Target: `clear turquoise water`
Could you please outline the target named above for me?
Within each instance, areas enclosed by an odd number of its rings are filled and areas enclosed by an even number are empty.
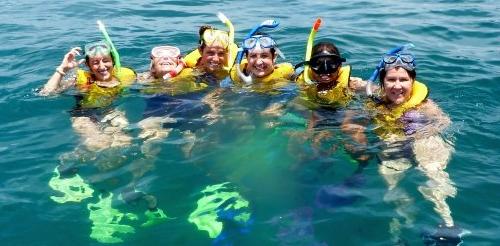
[[[472,232],[465,239],[466,245],[495,245],[499,243],[500,203],[497,192],[500,182],[498,143],[500,113],[498,81],[500,77],[500,4],[496,1],[360,1],[341,2],[321,1],[202,1],[196,2],[174,1],[143,1],[139,3],[115,1],[88,2],[24,1],[5,0],[0,11],[0,148],[0,238],[3,245],[94,245],[99,243],[89,237],[92,224],[86,204],[96,202],[96,197],[77,203],[58,204],[48,198],[56,193],[47,186],[61,155],[72,152],[79,144],[78,136],[72,131],[68,111],[75,103],[70,95],[47,98],[38,97],[35,92],[46,80],[70,47],[101,38],[94,21],[102,18],[120,51],[123,63],[140,71],[147,69],[149,49],[158,44],[176,44],[184,53],[196,46],[198,27],[205,23],[221,26],[215,16],[216,11],[223,11],[234,23],[238,41],[254,24],[270,17],[280,19],[280,29],[272,33],[291,62],[296,63],[302,59],[306,38],[311,24],[317,16],[324,18],[317,39],[333,38],[354,69],[353,75],[368,78],[381,53],[395,45],[411,41],[416,45],[413,51],[418,58],[418,77],[431,88],[431,96],[451,117],[453,124],[446,134],[455,144],[455,152],[447,170],[458,190],[457,197],[447,199],[457,225]],[[262,120],[240,104],[244,99],[233,96],[225,112],[226,121],[215,125],[202,134],[202,143],[195,146],[192,159],[185,159],[181,153],[182,138],[179,132],[160,144],[161,150],[155,160],[146,160],[155,167],[138,180],[137,187],[158,197],[158,204],[172,220],[150,227],[139,227],[140,222],[130,223],[137,229],[135,234],[120,235],[126,245],[204,245],[213,243],[205,231],[199,231],[187,219],[201,196],[200,191],[208,185],[230,182],[249,203],[253,221],[247,233],[232,232],[224,243],[238,245],[310,245],[321,242],[331,245],[390,245],[389,220],[395,215],[394,206],[382,200],[386,187],[377,171],[375,159],[364,171],[365,183],[358,191],[363,195],[353,204],[330,210],[318,208],[314,203],[314,194],[321,185],[340,183],[356,169],[342,150],[315,158],[304,158],[313,154],[310,145],[294,143],[282,130],[266,129]],[[135,138],[133,146],[124,150],[98,155],[95,161],[86,161],[81,173],[97,190],[116,191],[130,180],[130,170],[139,165],[139,141]],[[402,237],[412,245],[421,245],[420,233],[427,228],[435,228],[440,221],[432,206],[416,189],[417,184],[425,182],[424,176],[415,170],[410,170],[401,184],[414,198],[415,223],[402,230]],[[133,124],[141,119],[144,101],[140,94],[132,93],[118,103]],[[117,171],[99,172],[95,167],[102,163],[110,162],[125,155],[124,164]],[[121,212],[142,214],[144,204],[125,204],[115,201],[116,206]],[[252,122],[237,116],[241,110],[248,110]],[[130,133],[137,137],[138,129],[131,126]],[[290,216],[297,211],[303,211],[302,216]]]

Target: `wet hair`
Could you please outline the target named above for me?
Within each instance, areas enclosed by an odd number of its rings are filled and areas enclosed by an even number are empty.
[[[324,51],[329,51],[327,52],[332,53],[338,55],[340,58],[340,52],[338,48],[331,42],[323,41],[324,42],[320,42],[314,45],[312,49],[312,57],[316,56],[315,55],[319,54]]]
[[[384,69],[382,69],[379,74],[379,81],[381,86],[383,87],[384,85],[384,80],[387,73],[388,72]],[[408,74],[410,78],[414,81],[416,77],[416,70],[409,71],[402,67],[394,67],[397,69],[404,69]]]
[[[206,47],[206,45],[203,41],[203,35],[205,31],[210,29],[215,30],[216,30],[215,28],[209,25],[204,25],[199,28],[199,49],[202,50]]]
[[[270,49],[270,51],[272,55],[272,59],[274,59],[276,55],[276,50],[274,47]],[[271,36],[264,32],[256,32],[253,36],[257,35],[268,36],[272,38]],[[245,49],[244,52],[245,56],[248,56],[249,51]]]

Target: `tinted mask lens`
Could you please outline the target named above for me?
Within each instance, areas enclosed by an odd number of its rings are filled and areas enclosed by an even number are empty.
[[[340,64],[341,63],[337,60],[330,58],[317,58],[319,59],[315,59],[311,60],[310,64],[310,68],[317,74],[331,74],[335,72],[338,68]]]

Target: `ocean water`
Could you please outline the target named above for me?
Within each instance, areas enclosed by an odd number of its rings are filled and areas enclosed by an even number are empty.
[[[383,52],[397,45],[412,41],[418,65],[418,79],[425,82],[431,90],[430,96],[450,117],[453,123],[443,136],[454,145],[455,150],[446,170],[457,189],[456,196],[447,198],[456,226],[471,233],[463,237],[464,245],[496,245],[500,243],[500,199],[497,193],[500,183],[499,153],[500,87],[496,84],[500,79],[500,2],[491,0],[461,1],[260,1],[73,1],[65,2],[47,1],[3,0],[0,15],[0,212],[0,239],[3,245],[90,245],[107,244],[95,238],[95,215],[99,202],[111,198],[111,206],[122,215],[110,218],[100,215],[114,229],[128,230],[129,233],[115,233],[108,237],[129,245],[394,245],[391,219],[401,217],[394,204],[383,199],[387,188],[377,169],[378,162],[375,158],[356,176],[357,166],[343,150],[339,126],[328,129],[335,138],[325,146],[316,146],[300,138],[305,124],[292,116],[284,126],[269,128],[270,120],[259,116],[259,103],[266,100],[266,96],[250,93],[226,94],[221,119],[209,127],[195,131],[197,139],[188,157],[182,151],[188,143],[180,130],[174,130],[169,137],[153,146],[159,152],[152,157],[142,155],[137,123],[142,119],[146,96],[132,90],[115,105],[124,110],[131,124],[127,131],[133,137],[132,146],[95,153],[83,150],[78,135],[72,130],[69,112],[74,105],[74,98],[69,92],[56,97],[39,97],[36,92],[47,80],[70,47],[79,46],[102,37],[95,23],[98,18],[105,23],[125,66],[144,72],[149,66],[149,52],[153,46],[169,44],[178,46],[184,55],[197,46],[199,25],[209,24],[224,28],[215,15],[219,11],[224,12],[234,23],[238,42],[257,23],[270,18],[280,20],[280,28],[271,32],[289,61],[295,64],[302,60],[309,28],[318,16],[324,20],[316,40],[332,39],[353,67],[353,75],[367,79]],[[409,169],[399,186],[408,193],[407,208],[412,221],[400,226],[399,240],[410,245],[423,245],[422,234],[436,229],[442,222],[430,202],[425,199],[416,187],[426,183],[426,177],[416,169]],[[51,197],[62,195],[49,186],[56,166],[74,164],[84,182],[95,191],[92,196],[79,202],[56,203]],[[217,194],[223,196],[212,200],[228,207],[237,202],[248,205],[220,211],[218,215],[224,229],[216,240],[187,220],[202,197]],[[128,186],[156,196],[158,206],[169,218],[151,226],[143,226],[147,205],[140,201],[126,203],[117,198]],[[338,187],[353,201],[333,200],[330,207],[318,206],[315,195],[324,187]],[[237,222],[234,215],[249,214],[251,219]],[[217,190],[212,193],[201,193],[206,187]],[[213,185],[226,183],[223,188],[215,189]]]

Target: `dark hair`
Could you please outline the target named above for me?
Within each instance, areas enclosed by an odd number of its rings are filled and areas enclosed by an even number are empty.
[[[203,41],[203,35],[205,31],[210,29],[215,30],[216,30],[215,28],[209,25],[204,25],[199,28],[199,46],[200,50],[202,50],[204,49],[206,45]]]
[[[271,36],[264,32],[257,32],[252,36],[257,35],[268,36],[272,38]],[[276,54],[276,50],[274,47],[270,49],[271,55],[272,53],[272,58],[274,59]],[[245,56],[248,56],[248,50],[245,49],[244,52]]]
[[[383,87],[384,85],[384,80],[387,73],[387,71],[383,68],[384,69],[380,70],[379,77],[379,81],[381,86]],[[416,76],[416,70],[411,70],[411,71],[404,69],[406,68],[400,67],[396,67],[397,69],[399,68],[403,69],[408,72],[409,77],[413,80],[415,80]]]
[[[322,42],[320,42],[314,45],[312,49],[312,57],[324,51],[329,51],[327,52],[332,53],[338,55],[340,58],[340,52],[339,50],[333,43],[324,41]]]

